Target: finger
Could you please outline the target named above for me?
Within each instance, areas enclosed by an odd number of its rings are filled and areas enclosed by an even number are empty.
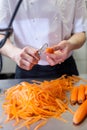
[[[52,54],[47,54],[47,56],[55,61],[59,59],[62,59],[63,55],[60,53],[56,53]]]
[[[40,59],[40,55],[39,57],[37,50],[33,48],[29,47],[25,47],[24,49],[24,53],[25,52],[29,55],[33,57],[38,60]]]
[[[52,66],[56,65],[55,64],[54,60],[48,56],[46,57],[48,62],[51,66]]]
[[[39,60],[29,54],[25,53],[23,53],[20,55],[21,59],[25,59],[24,60],[29,62],[33,64],[37,64]]]
[[[67,43],[65,39],[64,41],[62,41],[53,47],[54,49],[54,51],[61,50],[61,51],[66,47],[66,43]]]
[[[64,62],[64,59],[60,58],[54,58],[47,56],[47,60],[50,65],[53,66],[57,64],[60,64]]]
[[[52,50],[56,51],[61,50],[61,47],[60,46],[56,46],[52,48],[54,49]]]
[[[35,64],[32,64],[29,62],[25,60],[21,60],[19,64],[20,68],[27,70],[31,70],[34,65]]]
[[[19,67],[25,70],[27,70],[27,71],[32,69],[32,66],[26,66],[23,64]]]

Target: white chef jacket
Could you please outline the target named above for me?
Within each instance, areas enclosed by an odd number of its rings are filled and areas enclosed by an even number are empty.
[[[39,49],[44,43],[48,43],[49,46],[51,46],[58,43],[63,40],[66,39],[70,38],[70,37],[73,33],[82,32],[87,30],[87,26],[86,23],[87,23],[86,18],[86,10],[85,1],[83,0],[23,0],[23,1],[19,9],[15,19],[12,26],[13,26],[14,34],[14,41],[17,46],[21,48],[22,48],[29,45],[37,49]],[[0,0],[0,28],[2,28],[7,27],[10,20],[13,12],[15,8],[18,1],[19,0]],[[44,53],[41,57],[41,59],[39,62],[39,64],[43,65],[47,65],[48,64],[46,60],[45,61],[45,56]]]

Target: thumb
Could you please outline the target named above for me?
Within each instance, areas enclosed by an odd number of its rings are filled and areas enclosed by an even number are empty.
[[[54,51],[62,50],[62,47],[58,45],[52,47]]]

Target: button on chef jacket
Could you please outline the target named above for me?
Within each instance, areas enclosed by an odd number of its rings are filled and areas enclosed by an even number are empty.
[[[37,49],[39,49],[44,43],[48,43],[49,46],[54,46],[52,45],[57,44],[62,40],[70,38],[73,33],[82,32],[87,30],[86,12],[86,8],[84,0],[23,0],[23,1],[17,14],[12,26],[13,26],[14,34],[14,42],[18,47],[22,48],[29,45]],[[17,3],[20,0],[0,0],[0,28],[7,27]],[[48,65],[48,63],[45,59],[45,55],[43,53],[41,56],[41,61],[40,59],[39,64],[44,65]]]

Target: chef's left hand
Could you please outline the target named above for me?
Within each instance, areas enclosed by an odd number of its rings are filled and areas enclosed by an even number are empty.
[[[69,41],[68,40],[64,40],[62,41],[56,45],[52,47],[54,51],[54,53],[49,53],[45,52],[46,56],[46,58],[48,62],[51,66],[53,66],[57,64],[60,64],[66,60],[69,56],[72,51],[70,45]]]

